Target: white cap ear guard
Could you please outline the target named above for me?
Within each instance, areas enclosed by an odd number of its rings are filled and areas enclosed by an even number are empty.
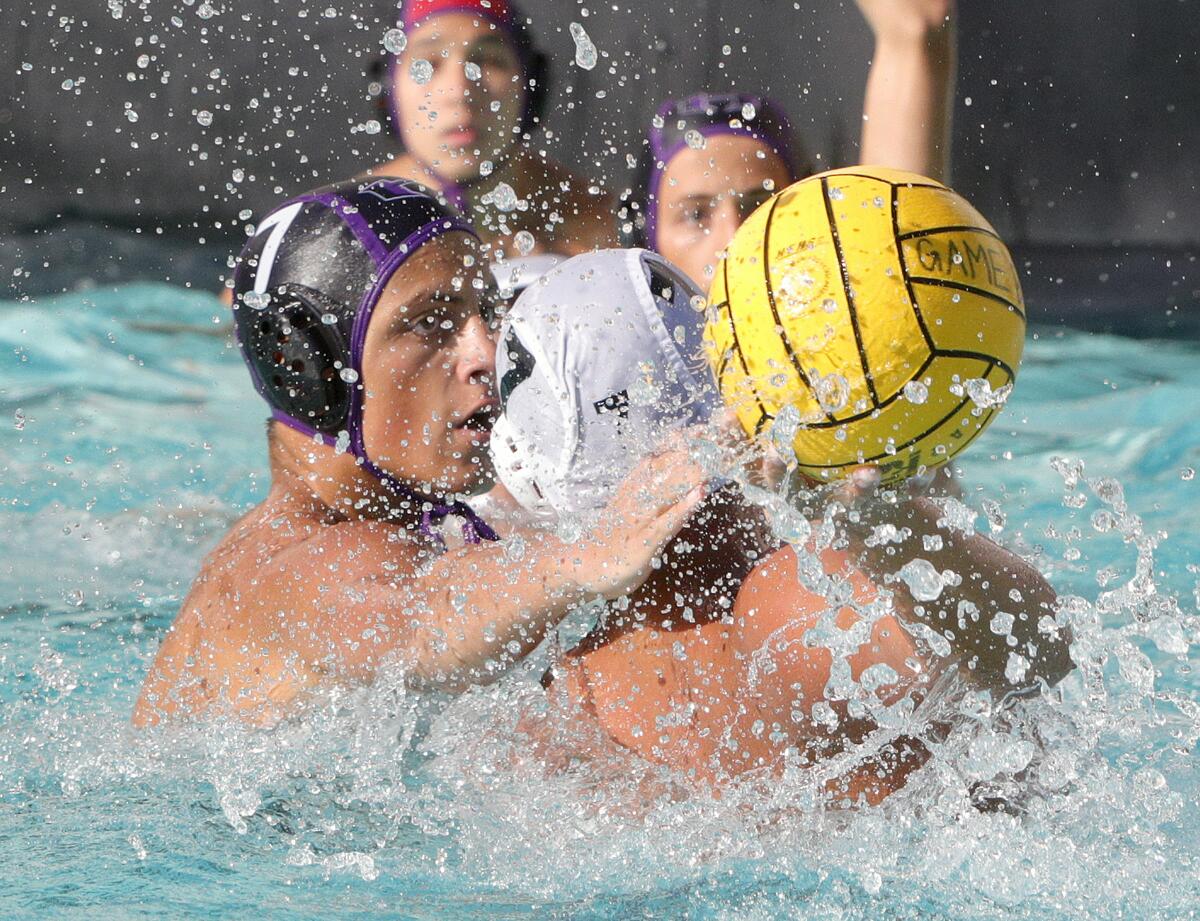
[[[577,256],[551,270],[522,293],[502,323],[497,365],[502,413],[492,431],[490,448],[498,477],[523,507],[534,512],[577,513],[604,506],[628,471],[673,428],[707,420],[716,397],[702,372],[693,373],[680,351],[688,343],[699,343],[702,314],[692,306],[701,293],[677,270],[656,255],[643,250],[607,250]]]

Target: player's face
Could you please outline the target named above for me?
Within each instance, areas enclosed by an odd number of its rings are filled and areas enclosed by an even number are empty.
[[[398,127],[405,149],[440,174],[456,181],[478,176],[480,161],[500,158],[516,139],[513,130],[519,125],[526,91],[516,50],[506,36],[484,20],[467,13],[444,13],[422,21],[409,35],[409,44],[395,66],[392,89],[401,123]],[[413,74],[413,63],[426,61],[433,70],[428,82],[418,83]]]
[[[703,289],[707,289],[720,253],[730,242],[736,230],[750,213],[777,190],[789,184],[790,176],[782,159],[761,142],[745,136],[719,135],[708,138],[704,149],[688,148],[675,155],[666,166],[659,185],[655,248],[667,259],[682,269]]]
[[[492,475],[487,447],[498,406],[493,386],[495,366],[494,324],[476,286],[486,269],[469,237],[453,232],[424,246],[393,276],[370,321],[363,351],[363,382],[366,392],[363,415],[364,447],[374,463],[397,478],[437,494],[473,492],[491,481]]]

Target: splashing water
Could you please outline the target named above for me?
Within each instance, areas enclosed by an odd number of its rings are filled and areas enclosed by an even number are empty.
[[[261,408],[221,326],[222,308],[208,296],[158,285],[0,306],[0,338],[25,356],[0,372],[11,428],[3,459],[5,552],[0,574],[0,856],[21,869],[22,886],[0,888],[4,917],[133,916],[167,900],[198,917],[238,916],[261,904],[272,917],[460,916],[485,918],[547,914],[584,917],[1174,917],[1191,911],[1200,892],[1196,865],[1199,789],[1194,763],[1200,719],[1189,649],[1200,640],[1200,540],[1192,517],[1199,485],[1178,472],[1197,463],[1196,346],[1071,335],[1031,342],[1023,376],[1001,418],[964,457],[963,499],[943,501],[945,521],[959,528],[989,527],[1045,570],[1060,593],[1077,669],[1053,694],[1008,706],[952,683],[934,688],[917,711],[882,708],[873,692],[889,675],[833,676],[830,687],[869,709],[879,728],[866,747],[925,720],[943,723],[929,763],[880,808],[819,810],[821,773],[793,762],[777,777],[747,776],[717,799],[692,793],[665,771],[616,752],[562,758],[539,677],[543,653],[500,682],[453,699],[411,693],[399,673],[383,672],[372,688],[335,688],[314,697],[297,716],[269,732],[226,723],[134,733],[126,722],[142,677],[206,550],[267,487]],[[747,487],[748,496],[770,508],[780,534],[822,545],[835,539],[829,519],[808,519],[764,490]],[[806,563],[800,581],[835,598],[845,587]],[[590,609],[560,628],[567,645],[597,616]],[[850,640],[824,621],[819,628],[833,646]],[[1001,636],[1015,624],[1001,617],[988,625]]]
[[[407,37],[405,32],[401,29],[397,28],[387,30],[382,39],[382,43],[385,49],[390,53],[396,55],[402,54],[407,46]]]
[[[589,71],[595,68],[598,60],[598,56],[596,47],[582,25],[577,22],[570,22],[569,27],[570,34],[575,44],[575,64],[582,69]]]
[[[411,79],[418,85],[425,85],[429,83],[433,75],[433,66],[431,62],[425,59],[416,59],[412,61],[409,70]]]

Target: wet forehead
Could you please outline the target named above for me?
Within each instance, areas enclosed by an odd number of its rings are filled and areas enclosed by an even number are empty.
[[[414,28],[410,35],[409,50],[425,57],[438,53],[444,48],[460,47],[479,43],[488,40],[505,45],[505,38],[492,23],[473,14],[461,12],[447,12],[425,19]]]
[[[659,189],[660,198],[664,201],[678,201],[691,196],[713,197],[734,191],[741,193],[762,189],[764,180],[773,180],[777,189],[788,183],[787,170],[781,158],[761,142],[746,136],[718,135],[708,138],[705,149],[687,148],[674,156],[666,166]]]
[[[379,300],[372,322],[385,322],[397,315],[405,313],[408,305],[428,300],[431,296],[455,291],[456,278],[464,295],[477,296],[477,292],[472,283],[475,278],[483,278],[487,269],[486,262],[480,258],[474,239],[461,232],[450,232],[424,245],[407,259],[392,276]],[[464,265],[469,257],[473,265]]]

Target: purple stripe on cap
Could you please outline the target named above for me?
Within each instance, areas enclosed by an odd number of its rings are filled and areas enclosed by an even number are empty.
[[[302,434],[320,441],[324,444],[330,446],[336,446],[336,438],[317,431],[310,426],[277,408],[273,408],[271,414],[273,419]]]
[[[694,130],[704,138],[725,135],[749,137],[767,145],[780,157],[793,181],[798,176],[787,120],[778,106],[767,98],[750,94],[699,94],[683,100],[671,99],[665,101],[656,112],[656,117],[664,122],[664,128],[651,127],[648,137],[652,160],[646,195],[645,228],[646,239],[650,249],[657,249],[658,194],[663,174],[672,159],[688,146],[686,136],[669,145],[666,141],[665,123],[669,117],[688,122],[710,105],[725,106],[735,102],[740,108],[750,103],[760,113],[781,122],[777,127],[768,120],[729,124],[736,116],[722,122],[690,125],[685,131]]]

